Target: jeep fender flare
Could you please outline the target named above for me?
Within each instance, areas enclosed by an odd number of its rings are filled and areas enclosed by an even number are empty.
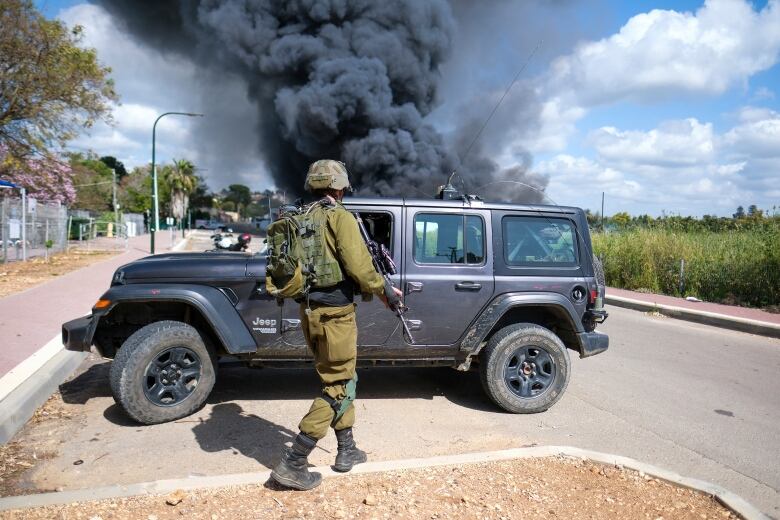
[[[181,302],[196,308],[210,325],[225,349],[229,354],[254,353],[257,349],[256,343],[236,309],[224,293],[215,287],[193,284],[134,284],[113,286],[100,297],[104,300],[108,300],[112,303],[105,309],[94,314],[95,319],[109,313],[113,308],[122,303],[165,302]],[[91,345],[92,337],[85,338]]]
[[[573,305],[565,296],[555,293],[539,293],[525,292],[523,293],[507,293],[499,295],[486,307],[467,331],[460,345],[459,350],[469,356],[477,354],[483,341],[503,316],[511,309],[525,307],[554,307],[558,309],[562,309],[569,322],[569,326],[575,334],[584,332],[583,326],[577,318],[577,313]]]

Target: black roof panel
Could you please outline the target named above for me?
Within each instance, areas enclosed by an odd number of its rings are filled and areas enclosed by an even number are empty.
[[[573,213],[582,212],[580,208],[568,206],[560,206],[540,204],[518,204],[482,201],[472,201],[470,204],[463,200],[418,199],[374,197],[348,197],[343,200],[344,206],[360,205],[395,206],[430,207],[442,208],[440,207],[459,208],[468,207],[494,210],[543,212],[548,213]]]

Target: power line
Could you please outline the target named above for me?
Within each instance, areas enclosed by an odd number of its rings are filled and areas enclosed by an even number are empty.
[[[76,185],[73,186],[75,187],[79,187],[94,186],[98,185],[107,184],[113,183],[113,181],[101,181],[103,182],[92,183]]]

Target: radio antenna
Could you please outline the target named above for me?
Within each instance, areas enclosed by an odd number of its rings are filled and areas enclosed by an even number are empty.
[[[461,159],[461,164],[464,163],[466,158],[476,142],[512,88],[522,74],[542,43],[542,39],[540,39],[522,66],[512,80],[499,100],[470,143],[463,156]]]

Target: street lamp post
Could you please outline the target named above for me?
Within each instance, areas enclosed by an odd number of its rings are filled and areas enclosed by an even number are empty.
[[[195,113],[173,112],[166,112],[157,117],[153,125],[152,154],[152,178],[153,220],[152,227],[150,231],[151,249],[151,254],[155,254],[155,233],[159,228],[159,204],[158,197],[157,176],[155,160],[156,146],[156,126],[160,119],[168,115],[179,115],[193,117],[203,117],[203,114]]]

